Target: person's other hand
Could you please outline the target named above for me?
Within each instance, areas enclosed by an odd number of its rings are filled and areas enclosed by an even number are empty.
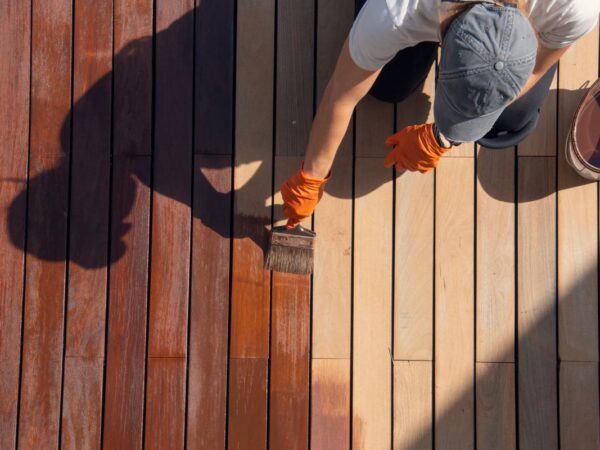
[[[284,182],[281,187],[281,191],[284,203],[283,208],[284,215],[288,218],[286,228],[293,228],[303,220],[311,215],[323,194],[325,184],[331,178],[331,169],[325,178],[318,178],[310,177],[303,171],[304,165],[303,161],[298,171]]]
[[[384,166],[387,167],[395,166],[398,171],[404,169],[426,173],[436,167],[442,155],[452,147],[446,148],[439,145],[433,131],[433,123],[428,124],[407,126],[395,134],[388,137],[385,144],[393,149],[386,157],[384,161]]]

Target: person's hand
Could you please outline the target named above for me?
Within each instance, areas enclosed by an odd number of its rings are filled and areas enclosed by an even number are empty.
[[[323,194],[325,184],[331,178],[331,170],[325,178],[318,178],[310,177],[303,171],[304,165],[303,161],[298,171],[284,182],[281,187],[281,191],[284,203],[283,210],[284,214],[288,219],[286,228],[293,228],[303,220],[311,215]]]
[[[395,134],[388,137],[385,144],[393,149],[386,157],[384,161],[384,166],[387,167],[395,166],[397,170],[406,169],[410,171],[418,171],[422,173],[426,173],[436,167],[442,155],[452,147],[444,148],[438,143],[433,131],[433,123],[419,125],[414,125],[406,127]]]

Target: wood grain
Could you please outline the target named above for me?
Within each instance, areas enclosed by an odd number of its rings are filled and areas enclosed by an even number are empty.
[[[350,361],[346,359],[312,359],[311,396],[311,432],[310,437],[311,443],[310,448],[315,450],[342,449],[348,449],[350,444]]]
[[[448,158],[440,163],[436,171],[436,209],[435,318],[435,407],[436,428],[435,439],[436,446],[451,449],[473,449],[474,369],[474,193],[474,162],[472,158]]]
[[[29,142],[30,59],[31,19],[31,3],[16,0],[4,2],[0,5],[0,23],[4,30],[0,35],[0,59],[3,63],[3,69],[0,73],[0,98],[5,99],[0,104],[0,142],[4,144],[0,169],[0,215],[3,219],[0,225],[0,252],[3,256],[0,263],[0,313],[0,387],[0,448],[12,448],[16,445],[18,396],[23,293],[24,267],[25,256],[22,250],[25,246],[26,218],[26,185]]]
[[[511,363],[476,363],[476,396],[477,414],[476,418],[477,430],[477,448],[508,450],[517,448],[516,427],[515,365]]]
[[[514,362],[515,330],[515,212],[515,149],[492,150],[480,148],[478,153],[477,168],[477,244],[477,268],[476,343],[476,361],[481,362]]]
[[[433,364],[429,361],[394,361],[394,409],[393,416],[394,438],[394,450],[423,450],[432,448],[433,428],[433,393],[432,372]]]
[[[18,446],[22,448],[40,448],[57,446],[60,426],[60,404],[62,381],[64,315],[67,237],[70,136],[70,124],[63,123],[71,105],[72,1],[55,0],[46,2],[35,2],[32,6],[31,115],[27,239],[25,302],[23,322],[23,334],[21,388]],[[61,132],[65,133],[66,138],[61,141]]]
[[[195,161],[193,241],[191,279],[189,376],[188,393],[187,446],[191,449],[224,448],[226,430],[227,362],[229,299],[229,287],[231,231],[231,155],[197,155]]]
[[[113,180],[111,208],[111,257],[115,260],[110,271],[109,306],[103,437],[103,448],[125,447],[132,449],[141,448],[142,442],[145,379],[145,367],[147,312],[150,195],[149,187],[151,162],[148,156],[132,156],[124,155],[113,158]]]
[[[578,176],[562,156],[559,160],[558,175],[558,285],[559,355],[561,360],[576,361],[598,361],[598,277],[598,197],[597,184]],[[585,91],[582,86],[589,85],[595,81],[598,76],[598,25],[594,30],[571,47],[561,60],[559,71],[559,102],[560,106],[558,120],[559,151],[562,155],[574,113]]]
[[[519,443],[522,448],[543,449],[558,449],[557,435],[556,364],[556,321],[555,317],[556,279],[556,255],[555,157],[518,157],[518,265],[519,269],[518,286],[518,371]]]

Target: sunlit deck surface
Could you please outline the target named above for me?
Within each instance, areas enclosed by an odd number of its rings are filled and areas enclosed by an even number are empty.
[[[313,277],[268,272],[262,268],[270,225],[282,219],[279,185],[298,168],[306,147],[312,118],[353,18],[353,0],[117,0],[1,0],[0,5],[0,401],[0,449],[140,449],[392,449],[544,449],[583,450],[600,448],[598,352],[598,185],[577,177],[564,161],[563,148],[570,121],[587,84],[598,77],[598,27],[564,56],[535,133],[517,148],[489,150],[470,144],[451,151],[432,174],[397,174],[383,166],[386,136],[407,125],[432,120],[433,71],[420,92],[398,105],[363,99],[337,156],[326,192],[309,225],[318,233]]]

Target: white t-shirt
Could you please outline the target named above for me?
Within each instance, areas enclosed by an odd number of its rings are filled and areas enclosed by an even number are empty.
[[[349,37],[349,48],[352,59],[360,67],[366,70],[377,70],[391,60],[398,51],[425,41],[442,42],[440,24],[444,18],[448,16],[448,8],[457,7],[457,3],[441,0],[367,0],[353,24]],[[596,24],[600,10],[600,0],[524,0],[524,5],[541,44],[548,48],[560,48],[571,44],[591,30]]]

